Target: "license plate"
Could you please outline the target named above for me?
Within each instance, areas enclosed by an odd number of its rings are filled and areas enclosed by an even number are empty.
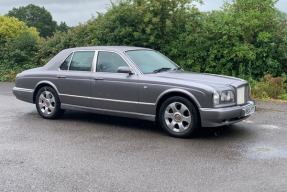
[[[243,115],[243,116],[247,116],[253,114],[255,111],[255,105],[252,103],[248,104],[250,105],[245,106],[242,108],[244,112]]]

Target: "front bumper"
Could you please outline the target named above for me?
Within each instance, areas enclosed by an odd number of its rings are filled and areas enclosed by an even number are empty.
[[[241,121],[247,118],[251,115],[249,110],[253,107],[255,112],[256,107],[253,101],[248,101],[245,105],[239,106],[235,106],[224,108],[200,108],[199,110],[201,118],[201,123],[202,127],[216,127],[228,125]]]

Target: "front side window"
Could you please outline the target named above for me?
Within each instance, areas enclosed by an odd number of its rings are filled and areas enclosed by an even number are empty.
[[[72,54],[70,54],[67,58],[62,64],[60,67],[61,70],[68,70],[69,64],[72,57]]]
[[[135,50],[133,51],[127,51],[126,53],[131,59],[138,67],[144,74],[151,73],[155,73],[161,71],[173,70],[178,68],[173,62],[168,59],[158,52],[150,50]]]
[[[93,60],[95,52],[93,51],[77,51],[79,52],[75,52],[72,59],[69,69],[69,70],[78,71],[91,71]]]
[[[128,65],[121,56],[116,53],[110,52],[101,51],[98,53],[98,57],[96,67],[96,72],[106,72],[117,73],[119,67],[125,66],[129,66]]]

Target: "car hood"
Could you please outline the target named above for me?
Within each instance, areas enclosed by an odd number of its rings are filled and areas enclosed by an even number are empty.
[[[191,82],[207,85],[213,87],[221,87],[225,85],[231,85],[235,83],[236,82],[240,82],[242,83],[247,81],[237,78],[228,76],[212,74],[204,73],[188,72],[180,70],[177,71],[170,71],[159,73],[156,74],[156,76],[163,78],[168,78],[170,82],[171,79],[178,80],[186,81]]]

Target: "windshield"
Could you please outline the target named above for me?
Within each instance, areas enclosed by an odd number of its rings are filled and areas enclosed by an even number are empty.
[[[135,50],[133,51],[127,51],[126,53],[137,66],[144,74],[151,73],[156,73],[165,71],[178,69],[178,68],[175,64],[158,52],[151,50]]]

